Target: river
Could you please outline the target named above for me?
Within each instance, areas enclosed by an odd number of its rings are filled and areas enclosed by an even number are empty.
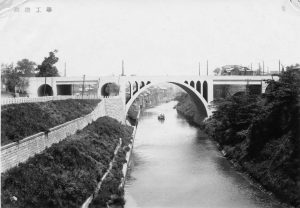
[[[142,113],[140,119],[136,134],[130,169],[127,178],[125,189],[126,208],[150,208],[181,207],[192,208],[196,207],[203,208],[272,208],[276,208],[283,207],[271,195],[261,191],[257,186],[252,184],[240,173],[234,170],[229,163],[218,150],[214,143],[200,130],[188,124],[186,120],[177,115],[176,110],[172,107],[177,103],[171,102],[149,109]],[[163,122],[158,121],[157,115],[162,112],[166,115],[166,120]]]

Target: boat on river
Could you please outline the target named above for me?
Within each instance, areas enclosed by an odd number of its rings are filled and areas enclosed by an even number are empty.
[[[161,113],[161,114],[158,115],[158,120],[165,120],[165,115]]]

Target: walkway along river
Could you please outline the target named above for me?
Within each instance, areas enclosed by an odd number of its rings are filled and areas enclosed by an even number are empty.
[[[126,208],[163,208],[167,207],[200,208],[276,208],[284,207],[279,203],[270,195],[261,191],[257,186],[252,184],[241,174],[234,170],[228,162],[217,149],[214,143],[202,132],[198,129],[188,124],[186,120],[177,115],[176,110],[172,107],[177,103],[171,102],[154,108],[149,109],[142,113],[140,119],[136,134],[133,151],[130,170],[129,170],[125,187]],[[160,122],[157,118],[158,114],[163,112],[167,118],[164,122]]]

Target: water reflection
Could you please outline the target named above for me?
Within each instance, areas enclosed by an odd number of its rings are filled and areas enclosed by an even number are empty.
[[[269,195],[262,192],[255,186],[251,185],[243,176],[235,171],[217,149],[214,143],[206,137],[204,133],[194,127],[190,126],[182,117],[178,117],[176,112],[173,108],[175,103],[171,102],[148,110],[141,117],[136,135],[131,169],[128,176],[125,188],[126,207],[130,208],[139,207],[155,208],[172,207],[245,207],[249,208],[260,207],[266,208],[273,207],[282,207],[273,200]],[[166,115],[166,119],[163,123],[158,120],[157,115],[162,112]]]

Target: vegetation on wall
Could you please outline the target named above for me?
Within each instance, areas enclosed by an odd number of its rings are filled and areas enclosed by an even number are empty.
[[[33,207],[31,208],[48,207],[80,207],[83,203],[94,191],[99,181],[108,168],[108,166],[114,155],[114,151],[119,142],[119,138],[122,138],[123,144],[118,156],[117,162],[109,175],[109,179],[103,184],[99,195],[95,203],[105,207],[106,202],[110,199],[112,194],[121,194],[116,185],[120,185],[120,179],[122,176],[122,164],[125,162],[126,146],[130,143],[132,128],[128,126],[121,125],[117,120],[107,117],[101,117],[96,121],[89,125],[81,131],[59,143],[53,145],[42,153],[30,158],[26,163],[22,163],[17,167],[11,169],[1,175],[1,192],[1,206],[13,208],[18,207]]]
[[[299,193],[300,187],[300,146],[299,127],[300,111],[299,107],[300,85],[300,71],[289,66],[286,71],[280,75],[279,81],[269,80],[269,87],[265,94],[261,96],[256,96],[248,94],[230,97],[215,103],[216,110],[211,118],[206,121],[205,125],[205,129],[208,134],[218,142],[225,151],[227,157],[240,164],[242,168],[269,190],[284,201],[288,202],[297,207],[300,207],[300,197]]]
[[[1,111],[1,146],[12,142],[21,140],[25,137],[41,132],[47,131],[48,129],[88,114],[92,112],[98,104],[100,100],[78,100],[71,99],[65,100],[54,101],[35,103],[30,103],[14,104],[2,106]]]

